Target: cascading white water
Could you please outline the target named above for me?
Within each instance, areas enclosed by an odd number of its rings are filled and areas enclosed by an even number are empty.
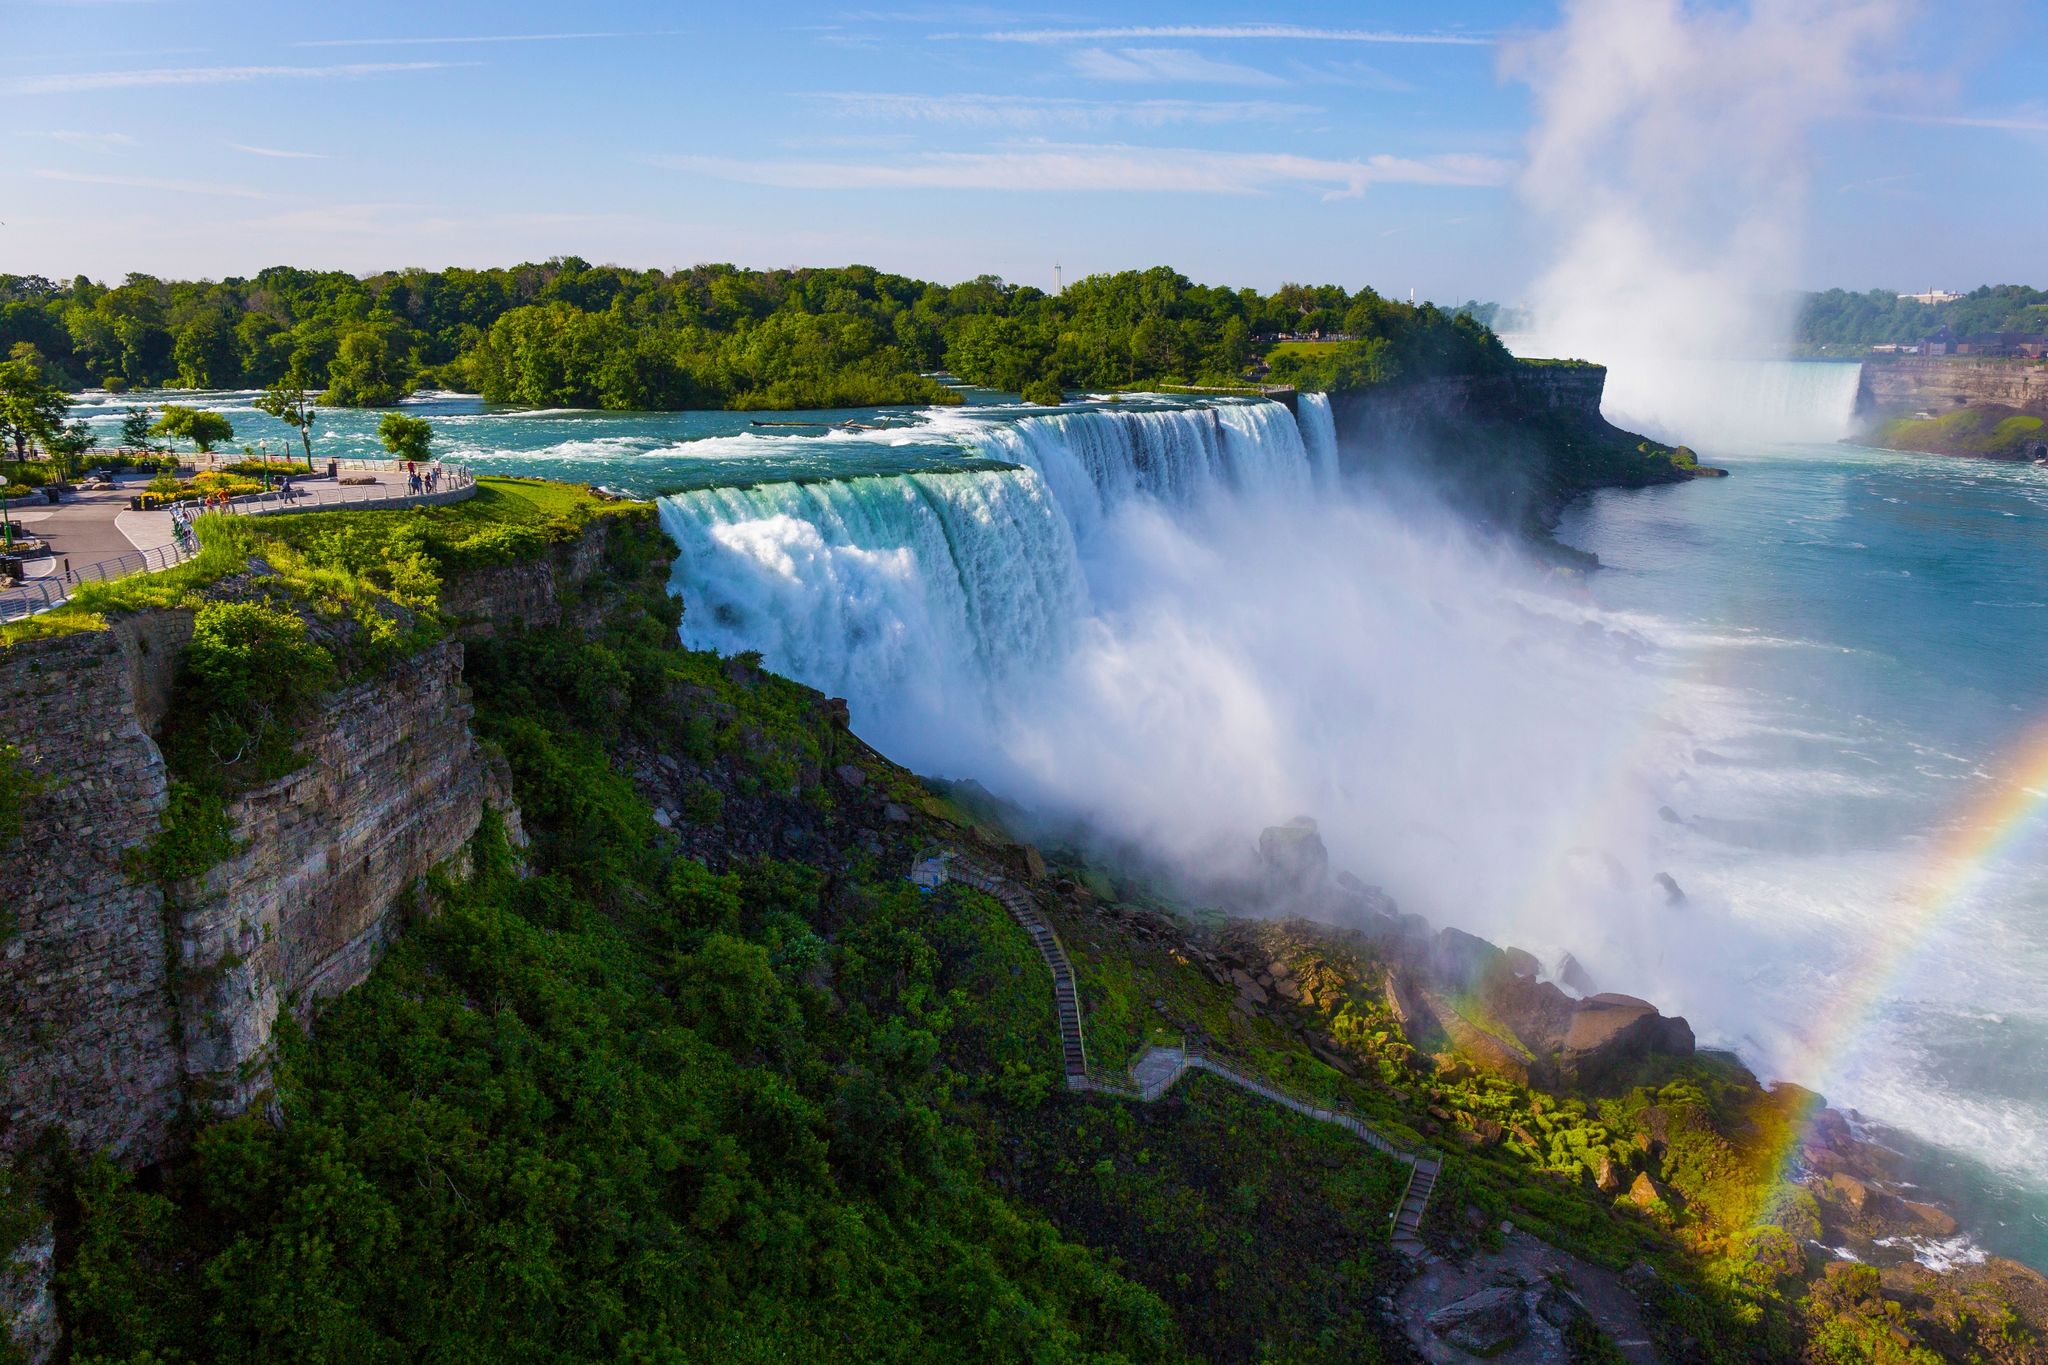
[[[1303,440],[1319,484],[1324,489],[1334,489],[1339,481],[1339,453],[1333,414],[1328,396],[1321,393],[1300,393],[1298,397],[1298,420]]]
[[[682,635],[690,646],[728,652],[757,649],[770,667],[849,700],[864,731],[911,764],[959,763],[963,744],[990,731],[1003,702],[1023,677],[1065,657],[1093,607],[1086,552],[1107,518],[1136,503],[1186,513],[1217,497],[1303,500],[1319,478],[1300,427],[1279,403],[1256,403],[1157,411],[1084,411],[973,426],[962,437],[977,453],[1019,466],[1010,471],[905,475],[701,490],[663,499],[662,523],[680,549],[674,583],[688,605]],[[1324,443],[1334,478],[1334,432]]]
[[[1768,442],[1820,443],[1841,440],[1853,434],[1862,367],[1858,363],[1764,360],[1760,361],[1688,361],[1681,377],[1618,362],[1610,369],[1602,413],[1625,429],[1646,431],[1666,439],[1712,449]]]

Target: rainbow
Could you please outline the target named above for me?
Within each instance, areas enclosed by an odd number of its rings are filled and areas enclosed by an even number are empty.
[[[1799,1059],[1786,1069],[1824,1087],[1857,1041],[1870,1029],[1880,1008],[1897,994],[1899,980],[1939,925],[1969,902],[1987,877],[2048,819],[2048,725],[2045,721],[2024,736],[1989,787],[1951,823],[1949,831],[1931,850],[1923,873],[1899,899],[1905,912],[1878,934],[1844,976],[1845,984],[1829,1003],[1824,1022],[1808,1040]],[[1785,1150],[1777,1160],[1781,1181],[1789,1177],[1808,1125],[1801,1123],[1790,1127]]]

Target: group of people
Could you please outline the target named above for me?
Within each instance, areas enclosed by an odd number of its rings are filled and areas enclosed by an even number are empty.
[[[440,467],[439,462],[431,462],[423,469],[417,461],[406,461],[408,477],[409,493],[415,495],[423,493],[431,494],[439,491]]]

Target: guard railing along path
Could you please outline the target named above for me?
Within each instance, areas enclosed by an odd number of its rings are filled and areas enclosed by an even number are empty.
[[[992,895],[1024,929],[1052,972],[1067,1088],[1093,1091],[1149,1103],[1157,1100],[1191,1070],[1201,1070],[1301,1115],[1338,1126],[1381,1153],[1410,1167],[1409,1177],[1391,1218],[1391,1241],[1396,1250],[1419,1259],[1425,1252],[1419,1229],[1442,1166],[1437,1155],[1405,1149],[1357,1117],[1286,1092],[1188,1047],[1152,1046],[1134,1062],[1125,1078],[1097,1079],[1088,1073],[1080,1002],[1071,962],[1055,932],[1043,919],[1029,894],[986,864],[956,854],[938,861],[946,876]]]
[[[380,510],[461,502],[475,494],[475,475],[466,466],[442,464],[434,492],[385,493],[382,485],[323,484],[313,490],[297,484],[289,498],[281,489],[243,495],[201,511],[242,516],[310,513],[329,510]],[[168,569],[193,557],[200,548],[187,523],[175,534],[173,543],[98,561],[39,578],[27,578],[0,591],[0,624],[63,606],[78,585]],[[175,505],[170,511],[173,518],[185,517],[190,502]]]

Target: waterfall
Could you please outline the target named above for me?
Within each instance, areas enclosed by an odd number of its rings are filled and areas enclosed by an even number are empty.
[[[1298,421],[1303,441],[1320,488],[1333,489],[1339,481],[1338,445],[1330,401],[1326,394],[1303,392],[1298,395]]]
[[[1086,411],[974,425],[960,435],[975,453],[1017,466],[1005,471],[911,474],[696,490],[662,499],[662,524],[680,549],[672,583],[687,605],[681,635],[692,648],[760,652],[769,667],[850,701],[866,733],[912,763],[958,758],[962,738],[994,729],[1008,694],[1062,659],[1095,611],[1096,587],[1088,580],[1089,545],[1122,509],[1185,519],[1222,500],[1305,502],[1334,456],[1334,443],[1318,435],[1315,455],[1289,412],[1278,403],[1260,402],[1156,411]]]
[[[1716,449],[1772,441],[1833,442],[1852,435],[1862,370],[1859,363],[1772,360],[1768,361],[1706,361],[1686,364],[1680,371],[1660,371],[1616,363],[1610,371],[1603,409],[1608,418],[1627,429],[1648,431],[1663,438]]]
[[[1144,497],[1171,508],[1188,509],[1215,495],[1292,496],[1308,492],[1313,480],[1311,458],[1301,431],[1285,408],[1274,402],[1152,411],[1088,411],[1036,417],[980,428],[969,436],[981,455],[1031,468],[1047,483],[1078,539],[1087,540],[1106,515],[1133,499]]]

